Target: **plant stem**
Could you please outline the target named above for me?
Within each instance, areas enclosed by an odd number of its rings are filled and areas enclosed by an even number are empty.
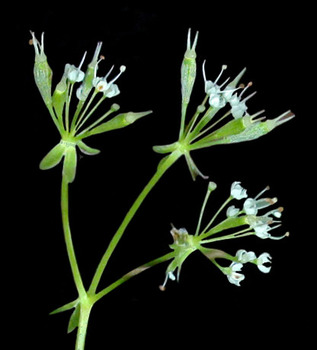
[[[74,280],[79,296],[81,299],[86,296],[86,292],[82,280],[79,270],[75,254],[71,233],[69,221],[69,215],[68,192],[68,183],[65,178],[65,176],[62,177],[61,196],[61,202],[62,220],[64,235],[67,251],[68,256]]]
[[[88,301],[88,298],[86,303],[83,299],[81,302],[80,314],[78,327],[76,340],[75,349],[76,350],[84,350],[85,344],[86,334],[87,332],[88,322],[93,303]]]
[[[138,267],[132,270],[110,285],[102,290],[93,297],[93,301],[95,302],[99,300],[103,297],[122,284],[127,281],[131,278],[156,265],[162,263],[171,259],[175,257],[175,252],[171,252],[169,253],[164,255]]]
[[[97,288],[103,273],[110,258],[112,254],[120,240],[126,228],[132,219],[146,197],[167,170],[182,156],[182,151],[176,150],[162,160],[158,167],[156,172],[140,194],[135,201],[126,215],[124,219],[110,242],[108,247],[101,260],[97,268],[89,289],[87,294],[91,295],[95,294]]]

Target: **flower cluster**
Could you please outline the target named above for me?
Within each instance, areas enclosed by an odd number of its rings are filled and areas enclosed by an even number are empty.
[[[251,81],[245,85],[239,83],[246,70],[245,68],[232,80],[229,78],[222,83],[220,81],[227,66],[223,65],[220,73],[217,78],[213,81],[207,79],[205,69],[205,60],[202,67],[205,89],[205,97],[203,101],[196,109],[196,111],[190,120],[186,124],[187,114],[187,107],[189,103],[196,77],[196,49],[198,37],[198,31],[196,34],[193,45],[190,40],[191,33],[189,29],[188,36],[187,47],[182,64],[181,71],[182,102],[181,113],[181,123],[178,141],[168,145],[158,146],[154,146],[154,151],[162,154],[176,152],[180,152],[185,156],[192,178],[195,180],[197,176],[205,176],[199,171],[192,158],[190,152],[197,149],[206,148],[214,145],[235,143],[253,140],[265,135],[280,125],[292,119],[295,115],[290,111],[286,112],[274,119],[266,120],[264,116],[258,117],[263,111],[251,114],[248,111],[247,102],[256,92],[251,93],[245,97],[246,91],[253,85]],[[223,111],[222,115],[219,114]]]
[[[202,253],[219,268],[221,272],[227,276],[229,282],[238,286],[245,277],[241,272],[243,265],[249,263],[256,265],[261,272],[268,273],[271,268],[270,264],[272,258],[270,254],[265,252],[258,256],[252,251],[247,251],[243,249],[239,249],[234,256],[217,249],[205,247],[206,244],[214,243],[220,241],[240,238],[248,236],[255,236],[260,238],[281,239],[289,235],[289,232],[281,236],[273,236],[268,232],[280,226],[280,221],[275,219],[281,219],[282,207],[270,210],[263,215],[259,215],[259,211],[277,203],[277,198],[261,198],[262,194],[270,189],[267,187],[255,197],[248,197],[246,189],[242,187],[240,182],[236,181],[231,185],[229,198],[224,203],[208,223],[204,229],[200,229],[204,212],[207,202],[211,193],[217,186],[212,182],[209,183],[207,193],[202,206],[195,234],[191,236],[184,227],[178,230],[174,226],[171,231],[174,242],[170,247],[174,250],[173,259],[166,271],[166,277],[164,283],[160,288],[164,290],[168,279],[176,280],[174,273],[177,269],[177,279],[178,281],[181,267],[190,254],[197,250]],[[219,215],[226,207],[226,218],[217,224],[213,224]],[[244,201],[241,209],[233,205],[227,206],[233,200]],[[219,264],[217,259],[225,259],[231,262],[229,266],[224,267]],[[276,223],[278,225],[269,226]]]
[[[120,108],[118,104],[112,104],[109,110],[101,115],[98,119],[87,125],[87,123],[100,105],[104,101],[108,98],[112,98],[116,96],[120,93],[119,87],[115,83],[121,75],[127,68],[122,65],[118,74],[111,79],[109,77],[114,67],[103,77],[98,77],[97,72],[99,68],[99,64],[105,57],[100,55],[102,43],[98,43],[92,59],[85,72],[82,69],[87,53],[85,52],[79,66],[67,63],[65,66],[63,75],[52,95],[52,71],[48,63],[44,50],[44,33],[42,33],[41,41],[36,40],[35,33],[31,32],[32,38],[30,42],[34,47],[35,53],[34,76],[36,84],[46,106],[61,138],[60,142],[44,157],[40,164],[40,168],[44,170],[58,165],[64,157],[63,168],[63,174],[68,183],[73,181],[76,173],[77,159],[76,146],[84,153],[90,155],[98,154],[99,150],[94,149],[86,145],[83,141],[83,139],[93,135],[125,127],[133,123],[140,118],[148,115],[151,111],[142,112],[138,113],[130,112],[120,114],[105,122],[103,121],[106,119]],[[76,90],[77,104],[74,114],[71,117],[71,109],[70,107],[75,83],[80,83]],[[100,99],[95,103],[96,98]]]

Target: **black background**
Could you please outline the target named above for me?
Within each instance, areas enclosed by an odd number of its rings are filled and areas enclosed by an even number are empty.
[[[261,139],[247,143],[215,147],[193,153],[193,157],[202,172],[219,185],[208,207],[211,215],[227,197],[231,182],[238,180],[248,189],[249,196],[255,195],[267,185],[285,208],[280,234],[290,230],[290,237],[281,241],[249,239],[220,243],[216,246],[233,254],[241,248],[261,253],[267,251],[274,257],[271,273],[264,275],[255,268],[245,268],[246,278],[239,287],[229,284],[226,278],[200,254],[194,254],[184,263],[179,284],[170,282],[164,294],[157,287],[163,282],[166,265],[158,266],[128,282],[110,294],[95,306],[92,312],[87,339],[87,349],[101,349],[115,345],[147,347],[183,346],[192,341],[197,349],[214,346],[287,345],[294,341],[306,342],[311,334],[308,320],[315,306],[312,296],[315,267],[311,260],[316,229],[313,211],[316,191],[313,180],[315,157],[313,137],[310,132],[314,126],[314,90],[309,85],[316,78],[313,66],[311,9],[303,5],[245,4],[212,3],[196,1],[187,5],[143,5],[136,3],[93,3],[69,6],[58,4],[12,10],[14,66],[11,93],[13,100],[8,130],[12,141],[7,174],[11,179],[9,212],[12,258],[7,260],[6,270],[13,279],[9,304],[12,318],[8,325],[17,335],[12,341],[21,341],[34,349],[69,349],[73,347],[75,334],[66,335],[69,313],[47,316],[50,311],[76,297],[63,240],[59,211],[60,181],[60,167],[42,173],[38,168],[39,160],[60,140],[33,81],[33,48],[28,44],[30,29],[39,35],[45,31],[45,51],[54,74],[53,84],[59,81],[66,62],[78,65],[85,50],[91,57],[98,41],[103,41],[102,54],[107,58],[100,64],[100,74],[107,72],[114,63],[117,70],[122,63],[128,67],[118,83],[122,93],[111,101],[120,104],[122,111],[136,111],[153,110],[153,114],[128,128],[94,137],[86,143],[102,150],[100,156],[79,158],[77,179],[70,187],[70,216],[75,246],[84,281],[88,285],[109,240],[136,197],[155,171],[160,156],[152,152],[152,145],[174,142],[178,134],[180,110],[180,66],[185,49],[188,28],[200,31],[197,49],[198,75],[192,100],[193,111],[203,98],[203,81],[200,68],[206,58],[207,78],[214,80],[223,64],[229,65],[225,75],[233,77],[244,67],[248,67],[243,82],[253,81],[253,89],[258,92],[248,103],[250,113],[265,109],[267,118],[274,118],[290,108],[297,117]],[[182,158],[166,174],[148,198],[130,225],[111,260],[101,283],[101,288],[131,269],[169,251],[171,221],[175,226],[194,231],[207,183],[201,179],[193,182]]]

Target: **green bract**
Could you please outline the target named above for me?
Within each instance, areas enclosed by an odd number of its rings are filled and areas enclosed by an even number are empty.
[[[112,104],[109,110],[98,118],[91,122],[92,116],[103,101],[107,98],[114,97],[120,93],[118,86],[114,82],[125,70],[125,66],[120,66],[120,73],[113,79],[108,82],[106,79],[113,69],[103,78],[96,78],[99,63],[102,58],[98,61],[102,43],[98,42],[93,58],[88,67],[85,74],[81,69],[85,60],[86,52],[78,67],[66,63],[63,75],[52,95],[52,71],[48,64],[46,56],[44,52],[44,33],[42,34],[40,43],[36,38],[33,32],[31,32],[35,53],[34,76],[36,84],[54,123],[60,135],[61,140],[43,159],[40,164],[40,169],[44,170],[52,168],[58,164],[63,160],[63,174],[68,183],[73,182],[76,173],[77,161],[77,146],[84,154],[93,155],[98,154],[100,151],[86,145],[82,140],[90,136],[125,127],[130,125],[139,119],[151,113],[151,111],[138,113],[130,112],[120,114],[105,122],[103,121],[114,113],[118,111],[120,107],[116,104]],[[72,116],[70,107],[75,83],[81,83],[76,92],[77,100],[77,106]]]

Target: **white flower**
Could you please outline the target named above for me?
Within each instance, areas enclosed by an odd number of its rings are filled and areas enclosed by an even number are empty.
[[[264,223],[265,224],[260,224],[253,227],[254,230],[257,237],[264,239],[271,237],[271,235],[267,232],[272,229],[271,228],[268,224]]]
[[[240,282],[245,279],[245,276],[243,274],[239,273],[237,273],[237,271],[241,271],[241,269],[243,265],[244,264],[240,263],[233,262],[228,269],[228,272],[225,272],[230,283],[240,286]]]
[[[258,258],[256,261],[256,263],[258,267],[261,272],[266,273],[270,272],[271,266],[266,266],[263,264],[267,263],[271,263],[271,260],[272,258],[269,253],[262,253]]]
[[[238,199],[238,200],[243,198],[247,198],[247,193],[246,189],[243,188],[240,184],[241,182],[236,181],[232,183],[231,188],[231,196],[236,199]]]
[[[235,207],[233,204],[232,206],[228,207],[226,213],[227,217],[237,217],[239,212],[240,212],[240,209]]]
[[[238,261],[242,263],[242,264],[247,263],[251,261],[252,261],[256,260],[256,256],[254,252],[250,251],[251,252],[247,252],[246,250],[241,249],[237,251],[236,256],[238,259]]]
[[[258,211],[256,203],[256,202],[257,201],[252,198],[247,198],[243,206],[244,210],[247,215],[256,215]]]
[[[79,82],[83,81],[85,74],[82,70],[81,72],[81,68],[85,59],[86,55],[87,52],[85,52],[81,62],[78,68],[73,65],[65,65],[68,66],[68,74],[67,76],[70,82],[72,83]]]
[[[97,91],[105,93],[104,94],[104,96],[110,98],[115,96],[119,94],[120,92],[118,86],[114,83],[126,69],[126,67],[122,65],[120,68],[120,71],[115,78],[114,78],[109,82],[107,82],[107,79],[113,69],[113,66],[104,78],[96,77],[93,80],[93,85],[96,89]]]
[[[203,63],[203,75],[205,83],[205,91],[206,93],[209,97],[209,105],[215,108],[219,108],[219,109],[225,106],[227,102],[226,97],[225,99],[224,91],[221,90],[221,88],[227,81],[225,82],[220,86],[217,85],[218,80],[219,80],[223,72],[227,67],[226,65],[223,65],[220,73],[216,79],[215,82],[213,82],[209,80],[207,81],[205,73],[205,60]]]
[[[262,198],[258,199],[265,191],[270,190],[268,186],[263,190],[254,198],[248,198],[244,203],[244,207],[243,205],[246,214],[249,215],[257,215],[259,209],[262,209],[272,205],[276,203],[277,202],[277,198]],[[275,216],[276,209],[272,211],[265,215],[267,216],[271,214],[271,213]]]

